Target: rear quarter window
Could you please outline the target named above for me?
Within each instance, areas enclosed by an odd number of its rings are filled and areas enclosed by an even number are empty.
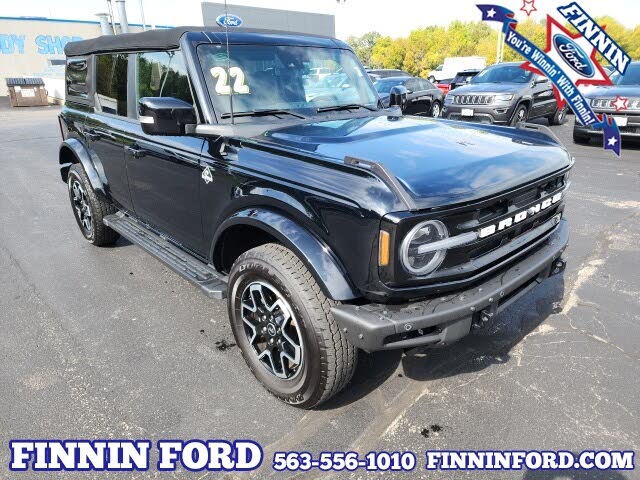
[[[71,58],[67,60],[66,65],[65,77],[66,81],[66,94],[70,97],[79,97],[85,99],[88,97],[89,90],[88,87],[88,59],[83,57],[84,58]]]

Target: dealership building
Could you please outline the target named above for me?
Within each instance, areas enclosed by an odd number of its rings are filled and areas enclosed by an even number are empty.
[[[103,34],[119,34],[126,31],[137,32],[154,28],[169,28],[176,25],[151,25],[133,24],[126,22],[126,4],[124,0],[115,0],[113,8],[108,9],[114,14],[96,12],[96,20],[48,18],[42,17],[0,17],[0,96],[8,94],[4,79],[20,77],[39,77],[43,79],[51,102],[59,102],[64,100],[64,47],[67,42],[97,37]],[[227,4],[226,11],[242,19],[242,27],[251,28],[261,28],[335,36],[335,19],[333,15]],[[195,25],[216,25],[216,19],[225,13],[225,3],[203,2],[199,13],[190,24]],[[148,13],[152,13],[154,2],[148,2],[145,6]],[[128,8],[136,8],[137,2],[133,2]],[[105,7],[110,5],[105,0]]]

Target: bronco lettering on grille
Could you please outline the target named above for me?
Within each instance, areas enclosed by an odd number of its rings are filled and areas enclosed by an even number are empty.
[[[478,234],[478,238],[485,238],[499,231],[503,230],[523,221],[535,215],[561,200],[563,192],[559,192],[551,197],[549,197],[539,203],[502,220],[496,224],[486,226],[479,230]]]

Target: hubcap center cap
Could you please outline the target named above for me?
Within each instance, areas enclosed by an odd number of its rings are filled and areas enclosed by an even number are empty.
[[[273,323],[269,323],[267,327],[267,333],[272,337],[274,337],[276,335],[277,331],[275,326]]]

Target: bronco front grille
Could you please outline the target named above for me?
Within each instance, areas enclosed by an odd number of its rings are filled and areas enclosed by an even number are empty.
[[[494,95],[454,95],[452,104],[467,105],[489,105],[493,103],[494,99]]]
[[[468,212],[450,217],[446,222],[451,236],[471,231],[475,231],[485,226],[498,222],[502,219],[522,210],[537,204],[542,200],[565,189],[567,182],[566,175],[560,175],[531,188]],[[457,267],[468,262],[476,262],[484,256],[505,246],[515,239],[545,222],[562,210],[563,200],[513,226],[467,245],[449,250],[440,270]]]

